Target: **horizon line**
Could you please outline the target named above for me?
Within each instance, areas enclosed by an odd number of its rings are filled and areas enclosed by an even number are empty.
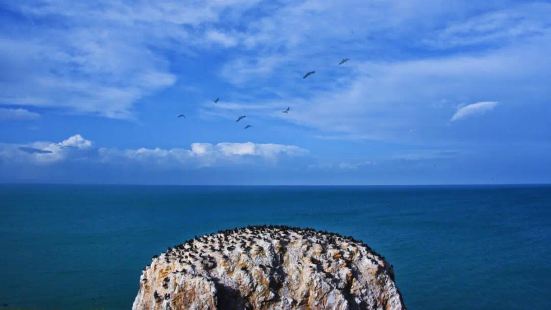
[[[153,183],[149,184],[145,183],[93,183],[77,182],[73,183],[55,182],[45,183],[47,182],[0,182],[0,186],[7,185],[57,185],[108,186],[162,186],[185,187],[429,187],[453,187],[476,186],[551,186],[551,183],[469,183],[453,183],[433,184],[429,183],[417,184],[173,184]]]

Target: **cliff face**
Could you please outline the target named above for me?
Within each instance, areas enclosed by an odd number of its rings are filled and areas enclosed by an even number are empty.
[[[281,227],[250,227],[216,233],[191,240],[154,258],[150,266],[146,267],[141,275],[139,291],[133,305],[134,309],[406,309],[394,281],[392,269],[386,261],[361,242],[333,234],[304,229]]]

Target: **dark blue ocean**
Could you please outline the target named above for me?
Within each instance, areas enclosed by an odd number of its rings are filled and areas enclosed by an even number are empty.
[[[26,185],[0,185],[0,307],[23,309],[129,309],[138,288],[138,280],[142,267],[150,262],[151,256],[194,236],[227,228],[252,224],[280,224],[311,227],[353,236],[364,241],[394,264],[397,283],[410,309],[551,309],[551,186],[377,187],[199,187],[151,186]]]

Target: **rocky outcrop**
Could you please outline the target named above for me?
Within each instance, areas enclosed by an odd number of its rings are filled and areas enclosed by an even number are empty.
[[[352,238],[315,230],[273,226],[257,226],[219,232],[194,239],[168,250],[159,256],[154,257],[151,265],[146,267],[141,275],[139,291],[132,309],[406,309],[394,281],[392,268],[382,257],[374,252],[366,245]]]

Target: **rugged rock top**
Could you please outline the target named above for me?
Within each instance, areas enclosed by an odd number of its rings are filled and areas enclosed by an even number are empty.
[[[150,266],[146,267],[141,275],[139,291],[132,309],[406,309],[395,283],[391,265],[362,242],[335,234],[306,229],[277,226],[256,226],[220,232],[196,238],[168,250],[159,256],[155,256]]]

